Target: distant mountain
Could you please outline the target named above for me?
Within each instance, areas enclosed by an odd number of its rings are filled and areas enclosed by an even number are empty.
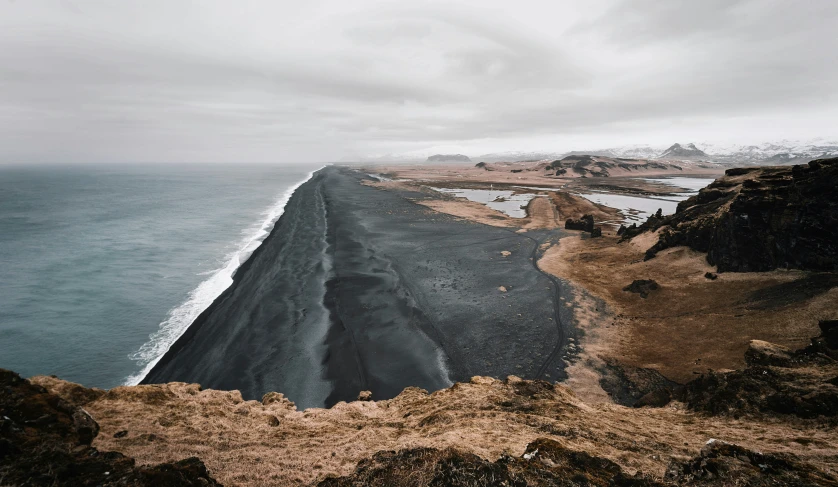
[[[471,162],[471,160],[468,156],[460,154],[435,154],[427,158],[427,162]]]
[[[692,143],[687,144],[682,146],[681,144],[675,143],[659,155],[657,158],[662,159],[707,159],[709,155],[699,149]]]
[[[684,160],[699,160],[730,165],[780,165],[805,163],[814,159],[838,156],[838,140],[814,139],[805,142],[784,140],[754,145],[722,144],[704,142],[697,144],[675,144],[669,147],[639,144],[594,150],[578,150],[561,152],[543,151],[513,151],[489,153],[483,154],[472,159],[481,162],[553,161],[571,155],[593,155],[607,157],[644,160],[661,159]],[[401,163],[440,162],[437,158],[464,157],[458,152],[466,148],[457,146],[437,146],[405,153],[355,158],[353,162]],[[471,159],[452,159],[465,162]]]

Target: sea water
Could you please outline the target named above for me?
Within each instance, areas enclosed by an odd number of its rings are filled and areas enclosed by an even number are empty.
[[[136,383],[198,315],[232,282],[232,275],[269,232],[294,188],[320,166],[304,165],[229,165],[116,165],[0,167],[0,367],[14,370],[24,376],[51,374],[89,386],[108,388],[125,383]]]

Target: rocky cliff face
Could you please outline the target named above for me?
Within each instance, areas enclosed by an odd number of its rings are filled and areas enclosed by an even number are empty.
[[[48,486],[59,485],[94,486],[208,486],[219,485],[209,474],[203,463],[195,457],[179,461],[152,466],[136,466],[134,459],[113,451],[107,452],[91,447],[91,443],[99,433],[99,425],[86,410],[7,370],[0,369],[0,485]],[[80,388],[77,397],[92,400],[102,392]]]
[[[707,253],[707,260],[721,271],[748,272],[787,268],[827,271],[838,271],[838,158],[813,160],[806,165],[775,167],[737,168],[726,171],[725,175],[679,205],[675,214],[663,217],[653,217],[636,229],[629,229],[624,238],[630,238],[645,231],[661,230],[659,240],[647,253],[647,260],[661,250],[682,245]]]

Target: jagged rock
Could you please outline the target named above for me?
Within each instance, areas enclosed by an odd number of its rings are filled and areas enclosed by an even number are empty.
[[[597,228],[599,227],[595,228],[591,231],[591,238],[603,237],[602,236],[602,232],[601,228]]]
[[[372,392],[367,390],[365,391],[361,391],[358,396],[357,399],[359,401],[371,401],[372,399]]]
[[[760,453],[717,440],[710,440],[696,457],[683,461],[672,461],[662,482],[640,472],[629,476],[620,466],[608,459],[565,448],[554,440],[539,438],[527,445],[525,452],[519,457],[502,456],[495,463],[456,449],[418,448],[378,452],[371,458],[360,461],[353,473],[347,476],[327,478],[319,483],[319,487],[391,486],[418,487],[423,486],[445,487],[492,486],[519,487],[572,487],[581,486],[604,487],[723,486],[761,487],[766,486],[837,486],[836,478],[788,454]]]
[[[0,369],[0,461],[0,481],[4,485],[50,486],[54,485],[105,486],[219,486],[198,458],[190,458],[179,462],[137,467],[133,459],[116,452],[101,452],[89,445],[100,430],[98,424],[86,411],[56,395],[50,393],[43,387],[23,379],[13,372]]]
[[[643,299],[647,298],[652,291],[659,289],[659,284],[655,281],[650,279],[648,280],[642,279],[640,280],[635,280],[629,285],[623,288],[623,291],[627,292],[638,293]]]
[[[346,477],[328,478],[319,483],[320,487],[345,487],[362,485],[371,487],[398,486],[408,487],[431,486],[496,486],[519,487],[575,486],[580,485],[592,486],[655,487],[664,485],[642,475],[630,476],[622,471],[621,467],[610,460],[565,448],[553,440],[540,438],[529,444],[521,457],[504,456],[495,462],[488,461],[476,455],[451,448],[441,450],[433,448],[419,448],[379,452],[371,458],[360,461],[354,473]]]
[[[583,217],[577,220],[573,219],[567,219],[565,225],[565,229],[576,230],[580,230],[588,232],[593,232],[594,228],[594,219],[592,215],[584,215]]]
[[[607,392],[614,402],[621,405],[641,407],[655,403],[660,403],[667,395],[671,396],[673,390],[679,390],[680,384],[668,379],[655,369],[629,366],[609,357],[603,357],[604,366],[598,370],[601,376],[599,383],[603,390]]]
[[[617,230],[616,235],[619,236],[623,235],[626,232],[627,228],[624,224],[621,224],[620,228]]]
[[[743,487],[784,486],[795,487],[838,486],[838,479],[808,464],[802,462],[794,455],[781,453],[765,454],[749,450],[740,446],[712,439],[702,449],[698,456],[683,462],[673,461],[667,469],[665,480],[677,485],[696,486],[739,486]]]
[[[750,272],[786,268],[828,271],[838,271],[838,190],[838,158],[813,160],[806,165],[728,169],[725,175],[678,205],[676,213],[659,219],[651,218],[635,231],[627,231],[623,236],[624,240],[646,231],[661,229],[657,243],[647,251],[647,260],[666,248],[684,245],[707,254],[707,261],[721,272]]]
[[[812,344],[803,349],[793,352],[784,347],[760,341],[752,341],[746,354],[747,367],[743,370],[709,372],[686,384],[680,398],[692,409],[720,415],[733,415],[759,413],[774,413],[795,415],[804,418],[815,418],[821,416],[831,418],[838,417],[838,386],[828,380],[838,372],[838,362],[833,356],[838,355],[838,350],[830,348],[825,337],[821,336],[812,340]],[[825,332],[830,332],[830,326],[820,328]]]

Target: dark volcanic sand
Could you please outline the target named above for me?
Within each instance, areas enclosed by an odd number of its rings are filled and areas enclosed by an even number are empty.
[[[178,381],[197,382],[209,389],[240,389],[245,399],[257,399],[270,390],[282,392],[302,408],[329,406],[341,400],[353,400],[361,390],[372,390],[374,399],[392,398],[409,385],[434,391],[475,375],[536,377],[555,380],[564,376],[560,353],[552,353],[561,339],[555,319],[556,290],[552,281],[535,269],[530,259],[536,243],[550,236],[545,232],[516,233],[512,230],[463,221],[432,211],[409,200],[427,197],[419,193],[387,191],[359,184],[366,176],[346,168],[326,167],[296,191],[269,237],[237,272],[233,283],[191,326],[144,379],[143,383]],[[503,258],[503,249],[513,253]]]

